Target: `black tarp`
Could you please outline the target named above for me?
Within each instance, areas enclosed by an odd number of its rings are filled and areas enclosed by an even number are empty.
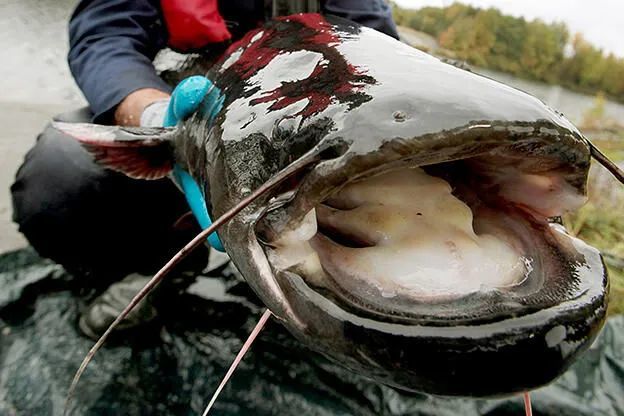
[[[189,289],[179,294],[173,292],[159,302],[160,321],[146,329],[120,335],[101,350],[87,370],[77,391],[72,415],[183,415],[200,414],[240,347],[260,316],[261,306],[233,269],[227,268],[216,276],[200,276]],[[40,258],[27,248],[0,256],[0,415],[60,415],[72,376],[93,342],[78,333],[76,322],[80,309],[96,294],[89,280],[70,277],[60,266]],[[401,393],[338,368],[298,343],[277,323],[271,322],[258,339],[216,404],[213,415],[222,415],[523,415],[522,397],[503,400],[482,400],[435,398],[423,395]],[[532,393],[535,415],[624,415],[624,317],[610,318],[598,341],[568,372],[552,385]]]

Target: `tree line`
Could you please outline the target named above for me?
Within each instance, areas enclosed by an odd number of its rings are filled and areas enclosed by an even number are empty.
[[[427,7],[417,10],[405,9],[393,4],[393,13],[397,24],[430,34],[437,39],[441,48],[454,58],[464,60],[474,65],[510,73],[517,76],[550,83],[557,83],[573,89],[589,93],[601,92],[619,101],[624,101],[624,59],[606,53],[591,44],[580,34],[571,35],[565,23],[546,23],[538,19],[532,20],[505,15],[495,8],[481,9],[459,3],[455,3],[445,8]]]

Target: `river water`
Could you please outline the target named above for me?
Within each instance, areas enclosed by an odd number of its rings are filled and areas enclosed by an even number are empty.
[[[594,96],[578,93],[562,87],[558,85],[550,85],[543,83],[518,78],[508,74],[485,69],[478,68],[474,71],[529,93],[539,98],[553,108],[565,114],[567,118],[576,123],[581,122],[585,113],[594,105],[595,100]],[[611,101],[606,101],[605,106],[605,116],[624,124],[624,104]]]

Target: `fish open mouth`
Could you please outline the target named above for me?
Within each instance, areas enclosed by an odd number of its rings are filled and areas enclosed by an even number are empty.
[[[377,165],[370,156],[346,162],[345,166],[366,165],[366,169],[351,169],[349,177],[341,182],[335,177],[320,185],[319,175],[310,174],[294,189],[285,191],[257,224],[257,233],[277,279],[304,281],[306,288],[347,313],[372,321],[434,329],[420,340],[445,339],[471,338],[470,348],[487,348],[493,355],[497,351],[504,355],[505,345],[519,344],[535,336],[540,337],[542,347],[528,348],[523,353],[539,354],[553,347],[553,318],[563,327],[602,321],[606,307],[606,277],[598,252],[568,234],[560,222],[560,216],[581,206],[585,200],[586,169],[578,167],[588,162],[580,143],[571,140],[554,153],[542,139],[527,138],[522,142],[489,144],[467,151],[461,147],[433,161],[410,155]],[[566,351],[557,350],[557,367],[539,376],[519,375],[517,383],[460,388],[430,385],[430,393],[488,395],[521,390],[543,384],[566,369],[570,358],[586,347],[601,324],[594,324],[556,340],[568,342]],[[489,328],[478,336],[470,330],[475,328]],[[460,378],[462,364],[450,370]],[[455,352],[463,349],[453,342],[451,349]],[[516,341],[505,339],[506,333]]]
[[[475,317],[493,319],[505,314],[517,315],[521,308],[527,313],[560,303],[568,288],[574,288],[574,274],[569,265],[582,263],[585,258],[574,248],[574,241],[557,221],[560,216],[581,206],[585,200],[583,183],[585,178],[579,177],[557,158],[530,157],[508,145],[463,159],[420,166],[412,164],[409,160],[381,165],[337,187],[305,213],[301,220],[264,247],[275,270],[288,270],[299,275],[331,296],[352,307],[398,319],[402,316],[425,317],[430,322],[450,323]]]
[[[377,297],[388,299],[398,297],[417,300],[421,302],[452,301],[475,292],[493,290],[509,290],[522,284],[533,269],[533,262],[520,235],[504,232],[505,223],[518,228],[517,220],[507,213],[503,218],[491,209],[479,207],[483,193],[466,184],[452,185],[456,180],[445,180],[429,174],[422,168],[401,168],[350,184],[315,209],[317,232],[309,242],[319,259],[320,266],[337,285],[347,293],[354,294],[372,304],[379,304]]]
[[[575,203],[582,197],[567,194],[566,190],[556,191],[558,179],[540,176],[522,178],[527,183],[514,185],[519,189],[507,190],[506,198],[518,198],[513,202],[500,195],[492,197],[492,186],[482,186],[463,163],[441,164],[427,169],[408,167],[390,171],[349,184],[311,211],[310,220],[316,222],[316,233],[308,242],[318,260],[314,267],[320,267],[346,300],[362,301],[376,310],[412,314],[418,310],[415,304],[450,303],[470,295],[495,291],[527,295],[545,282],[534,282],[533,276],[543,276],[544,269],[562,266],[553,264],[558,260],[550,245],[539,236],[549,231],[548,214],[559,215],[566,206],[560,206],[560,200]],[[547,207],[534,207],[529,199],[552,205]],[[438,319],[449,314],[441,309],[435,313]],[[430,304],[422,313],[432,313]],[[542,198],[537,194],[555,194]]]

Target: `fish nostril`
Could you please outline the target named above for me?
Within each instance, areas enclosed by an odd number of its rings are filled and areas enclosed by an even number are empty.
[[[402,122],[406,121],[407,117],[407,115],[405,112],[398,110],[400,111],[395,111],[393,114],[393,118],[395,122]]]
[[[317,155],[320,160],[329,160],[338,158],[344,155],[348,151],[350,147],[350,143],[343,139],[339,137],[337,137],[324,142],[319,145],[320,149]]]

